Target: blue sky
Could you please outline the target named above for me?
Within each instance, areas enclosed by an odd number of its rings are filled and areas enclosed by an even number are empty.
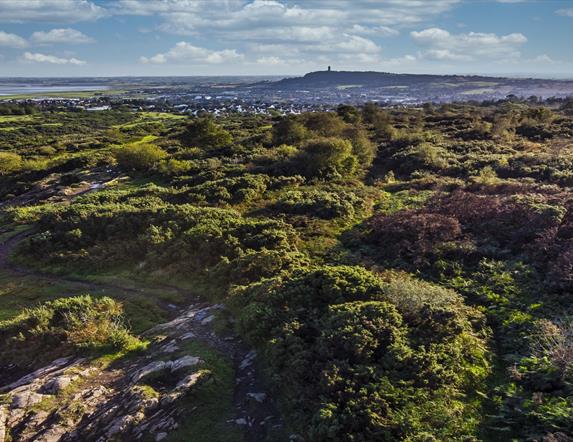
[[[0,76],[231,75],[292,75],[323,69],[329,64],[336,70],[368,70],[423,73],[470,73],[554,76],[562,74],[573,77],[573,0],[0,0]]]

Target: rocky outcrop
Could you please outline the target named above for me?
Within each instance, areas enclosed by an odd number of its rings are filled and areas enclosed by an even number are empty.
[[[72,358],[58,359],[8,385],[0,387],[0,441],[92,441],[103,442],[111,439],[128,440],[163,440],[176,428],[181,417],[180,401],[201,383],[210,382],[210,374],[200,357],[183,352],[184,342],[191,340],[198,340],[228,355],[236,364],[235,423],[245,429],[246,440],[264,440],[267,429],[281,424],[266,394],[261,391],[254,366],[256,355],[235,338],[222,338],[215,335],[209,327],[217,310],[225,308],[221,305],[194,305],[169,322],[155,327],[145,334],[153,343],[146,352],[128,360],[112,364],[108,367],[96,367],[88,359]]]

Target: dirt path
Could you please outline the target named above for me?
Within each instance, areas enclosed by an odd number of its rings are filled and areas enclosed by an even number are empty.
[[[109,291],[118,291],[136,293],[140,295],[145,293],[146,289],[127,287],[110,283],[89,281],[79,278],[61,275],[56,275],[17,265],[10,262],[10,257],[19,243],[26,238],[34,234],[33,230],[29,230],[15,235],[3,243],[0,243],[0,269],[5,270],[17,276],[30,276],[42,281],[58,283],[65,283],[87,292],[106,290]],[[177,307],[157,299],[157,304],[166,311],[173,315]],[[155,285],[156,288],[174,291],[182,295],[187,295],[184,291],[175,286],[159,285]]]
[[[227,356],[235,366],[234,423],[244,429],[244,441],[255,442],[271,440],[269,435],[283,425],[274,403],[266,392],[256,367],[256,354],[236,336],[219,336],[213,332],[212,323],[217,312],[224,309],[224,305],[213,305],[196,301],[186,308],[177,310],[171,305],[160,305],[171,312],[172,321],[154,326],[143,334],[154,343],[143,355],[101,370],[90,366],[89,360],[69,358],[55,362],[8,385],[0,385],[0,391],[7,399],[0,403],[0,442],[4,441],[3,434],[10,430],[14,441],[98,440],[103,441],[113,438],[123,440],[136,440],[144,436],[160,440],[177,428],[180,412],[177,401],[206,379],[201,370],[202,361],[194,355],[184,352],[185,341],[194,340],[217,350]],[[0,268],[17,276],[31,276],[40,280],[76,285],[86,291],[105,289],[112,290],[135,291],[141,296],[142,290],[48,274],[10,264],[9,258],[17,244],[32,233],[23,231],[0,245]],[[151,376],[165,376],[171,380],[159,389],[159,397],[147,398],[141,386],[141,380]],[[57,404],[59,389],[73,382],[81,386],[65,404]],[[51,401],[56,401],[52,408],[45,406]]]

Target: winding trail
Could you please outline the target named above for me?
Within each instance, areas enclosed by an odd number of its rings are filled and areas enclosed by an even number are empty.
[[[150,439],[161,440],[178,427],[178,419],[182,417],[177,401],[202,382],[208,382],[208,375],[202,369],[202,361],[196,356],[185,351],[185,341],[196,341],[215,349],[231,360],[235,369],[234,407],[235,415],[232,424],[244,429],[244,441],[253,442],[280,440],[273,436],[283,423],[271,397],[265,392],[264,385],[256,367],[256,354],[235,335],[223,337],[213,333],[212,322],[216,313],[224,309],[224,305],[204,303],[195,298],[189,306],[182,309],[167,303],[160,304],[173,318],[168,322],[154,326],[143,334],[152,344],[143,354],[114,363],[103,369],[92,366],[89,360],[81,358],[66,358],[58,360],[15,381],[0,378],[0,393],[10,400],[0,402],[0,442],[4,442],[9,431],[13,441],[105,441],[110,439],[129,440]],[[9,259],[16,246],[33,232],[27,230],[12,237],[0,245],[0,268],[16,277],[28,276],[39,280],[69,284],[84,292],[104,289],[145,294],[145,289],[134,288],[55,275],[13,265]],[[155,375],[165,376],[171,381],[159,387],[159,397],[145,397],[140,381],[146,377]],[[78,386],[69,401],[58,405],[58,393],[72,382]],[[164,286],[187,296],[183,299],[194,299],[181,290],[171,286]],[[54,406],[48,410],[40,405],[53,402]]]

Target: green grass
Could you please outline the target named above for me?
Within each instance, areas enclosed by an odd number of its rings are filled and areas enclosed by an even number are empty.
[[[153,284],[153,281],[136,282],[130,274],[123,274],[118,270],[115,274],[96,275],[81,273],[73,273],[66,269],[65,276],[60,277],[47,277],[17,274],[5,269],[0,269],[0,321],[14,318],[25,308],[34,307],[39,303],[63,297],[75,296],[88,293],[95,296],[108,296],[123,303],[127,320],[131,329],[137,334],[155,325],[168,319],[167,313],[160,303],[181,303],[185,301],[178,291]],[[28,229],[28,225],[14,225],[10,224],[3,227],[0,231],[0,243],[7,241],[12,236]],[[20,262],[24,268],[32,268],[36,263]],[[36,271],[49,273],[53,269],[35,268]]]
[[[187,117],[183,115],[179,115],[175,114],[158,112],[141,112],[139,115],[143,118],[158,119],[160,120],[165,119],[170,120],[186,119]]]
[[[404,190],[394,191],[389,190],[383,194],[376,207],[377,212],[386,214],[387,215],[406,209],[410,209],[422,207],[433,194],[434,192],[429,190],[417,191]]]
[[[140,333],[159,323],[166,321],[168,317],[167,311],[160,306],[160,302],[167,303],[179,303],[183,301],[181,295],[168,289],[146,285],[144,290],[137,283],[111,275],[97,279],[88,275],[70,275],[74,280],[40,277],[33,275],[18,275],[5,270],[0,270],[0,321],[15,318],[23,309],[36,306],[40,303],[63,297],[75,296],[89,293],[94,296],[108,296],[121,302],[124,306],[126,320],[134,333]]]
[[[31,121],[36,118],[35,117],[34,115],[0,115],[0,123],[11,123],[16,122]]]
[[[208,369],[211,373],[211,380],[200,385],[189,394],[182,402],[182,417],[179,422],[179,428],[166,439],[171,442],[177,441],[186,442],[191,440],[205,442],[236,442],[244,440],[241,428],[232,422],[226,422],[234,418],[233,393],[235,385],[234,369],[230,360],[217,351],[197,342],[191,342],[184,347],[185,353],[200,357],[205,363],[201,365],[201,369]]]
[[[115,128],[128,129],[132,128],[149,123],[167,121],[175,121],[187,119],[187,116],[168,113],[154,112],[139,112],[137,115],[137,120],[127,123],[111,126]]]

